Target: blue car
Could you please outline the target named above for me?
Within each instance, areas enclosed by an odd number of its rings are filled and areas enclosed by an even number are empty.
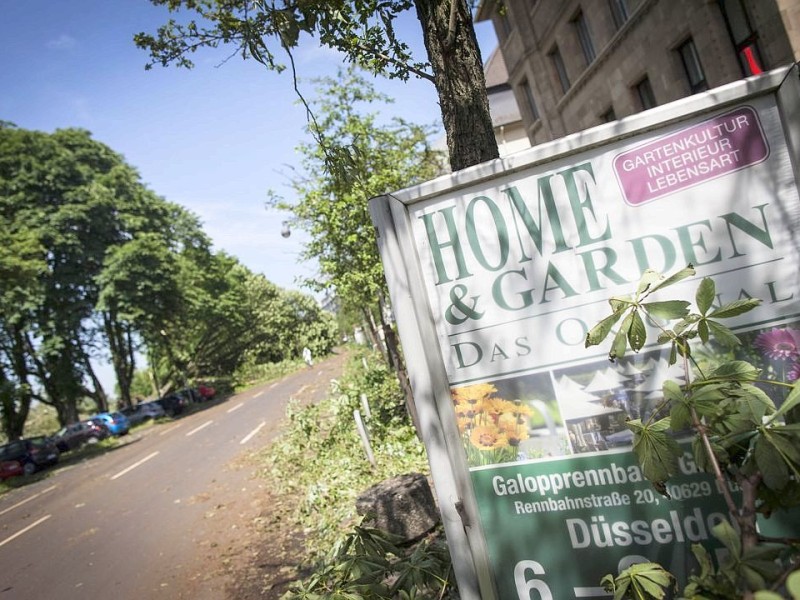
[[[91,417],[91,420],[99,421],[112,435],[119,436],[127,434],[130,428],[130,422],[126,416],[119,412],[115,412],[111,413],[100,413]]]

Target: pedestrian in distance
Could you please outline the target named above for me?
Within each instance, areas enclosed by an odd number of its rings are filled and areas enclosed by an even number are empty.
[[[308,347],[304,347],[302,354],[303,359],[309,368],[311,368],[313,364],[313,362],[311,352],[309,348]]]

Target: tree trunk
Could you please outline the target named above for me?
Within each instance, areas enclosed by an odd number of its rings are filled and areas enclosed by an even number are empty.
[[[76,403],[64,402],[59,402],[52,404],[57,412],[59,422],[62,426],[69,424],[79,422],[79,415]]]
[[[422,27],[429,61],[432,67],[444,125],[446,131],[451,170],[456,171],[500,156],[490,116],[482,61],[469,10],[464,0],[415,0],[417,15]]]
[[[115,312],[109,311],[103,313],[104,328],[115,374],[120,392],[119,407],[128,407],[132,404],[131,400],[130,389],[132,377],[133,357],[129,330],[126,325],[118,321]]]
[[[91,396],[94,399],[98,412],[107,412],[109,407],[108,402],[108,397],[103,387],[92,366],[88,355],[84,355],[86,373],[88,374],[92,382],[93,390],[87,390],[87,395]]]
[[[390,365],[394,370],[397,376],[401,390],[403,393],[407,410],[417,433],[420,434],[417,412],[415,402],[406,367],[400,351],[400,346],[394,330],[390,323],[387,322],[384,316],[384,302],[382,293],[379,297],[379,307],[381,324],[384,335],[385,343]]]
[[[23,396],[22,388],[15,388],[14,384],[6,379],[0,373],[0,421],[2,421],[2,430],[8,441],[14,441],[21,438],[24,432],[24,427],[28,414],[31,402],[30,395]]]
[[[157,361],[152,348],[148,348],[148,356],[149,370],[153,387],[153,392],[157,398],[161,397],[161,386],[159,382],[157,373],[158,367]]]
[[[376,324],[370,308],[364,306],[363,310],[369,334],[368,335],[372,341],[374,349],[378,349],[386,361],[389,362],[384,344],[383,343],[378,332]]]
[[[10,336],[10,347],[5,351],[16,383],[12,380],[8,380],[4,375],[0,375],[0,398],[2,398],[2,422],[4,432],[10,442],[22,437],[32,401],[31,386],[28,382],[28,362],[26,358],[26,341],[21,329],[11,324],[9,332]]]
[[[44,395],[47,399],[45,403],[55,408],[58,414],[59,422],[62,426],[78,421],[78,411],[77,406],[79,397],[83,395],[84,389],[75,372],[75,365],[79,364],[80,358],[74,355],[68,343],[59,354],[44,356],[37,356],[35,346],[30,335],[26,333],[25,342],[33,367],[32,375],[38,379],[44,391]]]
[[[412,389],[405,364],[399,350],[399,345],[393,327],[388,324],[383,324],[386,341],[387,351],[393,358],[395,365],[395,369],[401,389],[404,395],[406,407],[410,417],[418,436],[421,435],[418,416]]]

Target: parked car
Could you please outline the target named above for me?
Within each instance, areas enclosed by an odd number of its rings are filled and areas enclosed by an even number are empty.
[[[102,424],[112,435],[119,436],[127,434],[130,428],[130,423],[127,417],[120,412],[114,412],[112,413],[100,413],[90,418],[94,420],[99,420]]]
[[[24,469],[22,464],[17,460],[4,460],[0,462],[0,482],[12,477],[24,474]]]
[[[213,399],[216,394],[215,388],[207,385],[202,384],[198,386],[197,391],[202,401],[208,401]]]
[[[146,402],[139,404],[136,408],[137,413],[144,416],[145,419],[156,419],[166,415],[164,408],[158,403],[154,401]]]
[[[146,419],[144,416],[137,413],[137,406],[131,406],[120,409],[119,413],[120,412],[128,419],[130,427],[134,427]]]
[[[88,420],[67,425],[51,436],[60,452],[67,452],[77,448],[86,443],[95,443],[109,436],[109,430],[96,420]]]
[[[161,405],[155,402],[144,402],[135,406],[125,408],[120,411],[128,418],[130,426],[134,426],[149,419],[154,419],[165,416],[165,410]]]
[[[171,393],[155,401],[157,403],[162,407],[167,415],[173,417],[183,412],[184,408],[187,406],[188,402],[187,398],[183,395],[176,393]]]
[[[23,439],[0,446],[0,462],[16,461],[21,464],[24,474],[29,475],[40,469],[57,463],[60,455],[58,448],[52,440],[44,435]]]

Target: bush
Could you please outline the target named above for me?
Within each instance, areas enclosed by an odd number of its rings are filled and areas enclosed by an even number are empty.
[[[701,571],[692,575],[682,593],[688,598],[776,598],[783,588],[797,598],[798,589],[792,590],[788,578],[797,583],[800,558],[800,540],[769,537],[759,531],[758,515],[769,516],[800,506],[800,424],[795,420],[800,406],[800,379],[793,384],[769,378],[765,370],[745,360],[726,359],[715,365],[694,359],[696,346],[714,341],[735,351],[742,342],[721,320],[742,315],[757,306],[761,301],[747,297],[716,307],[716,285],[711,278],[702,279],[695,294],[695,311],[688,300],[651,301],[650,294],[695,275],[692,265],[668,277],[646,270],[634,295],[610,298],[612,312],[587,334],[586,346],[600,344],[616,328],[609,356],[612,361],[623,356],[629,347],[636,352],[646,346],[649,325],[659,333],[657,343],[671,346],[670,363],[682,362],[685,382],[664,381],[664,401],[648,419],[630,419],[626,425],[634,434],[633,448],[645,476],[661,494],[669,497],[668,480],[678,472],[678,458],[682,452],[675,438],[687,431],[691,432],[694,463],[713,474],[727,504],[730,521],[721,521],[711,532],[724,545],[728,555],[715,567],[706,549],[697,543],[691,547]],[[631,566],[617,576],[608,575],[602,583],[616,598],[663,598],[674,585],[674,578],[659,565],[648,563]],[[800,356],[796,340],[788,331],[774,330],[761,340],[773,339],[783,353]],[[777,403],[761,387],[784,388]],[[733,497],[732,489],[741,490],[740,498]]]
[[[303,407],[292,401],[287,409],[287,426],[282,436],[262,454],[263,474],[277,493],[294,497],[297,501],[293,516],[298,526],[309,531],[306,543],[310,557],[321,557],[341,539],[351,525],[357,521],[355,499],[360,492],[380,481],[403,473],[428,471],[426,455],[405,410],[404,400],[395,376],[376,355],[357,355],[351,359],[341,380],[332,382],[329,397],[318,405]],[[376,467],[372,467],[366,458],[353,419],[353,411],[361,408],[361,394],[366,394],[371,407],[371,418],[365,420],[370,436]],[[361,358],[367,361],[366,370]]]
[[[294,372],[304,366],[303,360],[298,359],[287,359],[279,362],[269,363],[261,363],[257,364],[252,362],[247,363],[238,368],[230,382],[231,388],[240,388],[280,378],[286,375]]]

